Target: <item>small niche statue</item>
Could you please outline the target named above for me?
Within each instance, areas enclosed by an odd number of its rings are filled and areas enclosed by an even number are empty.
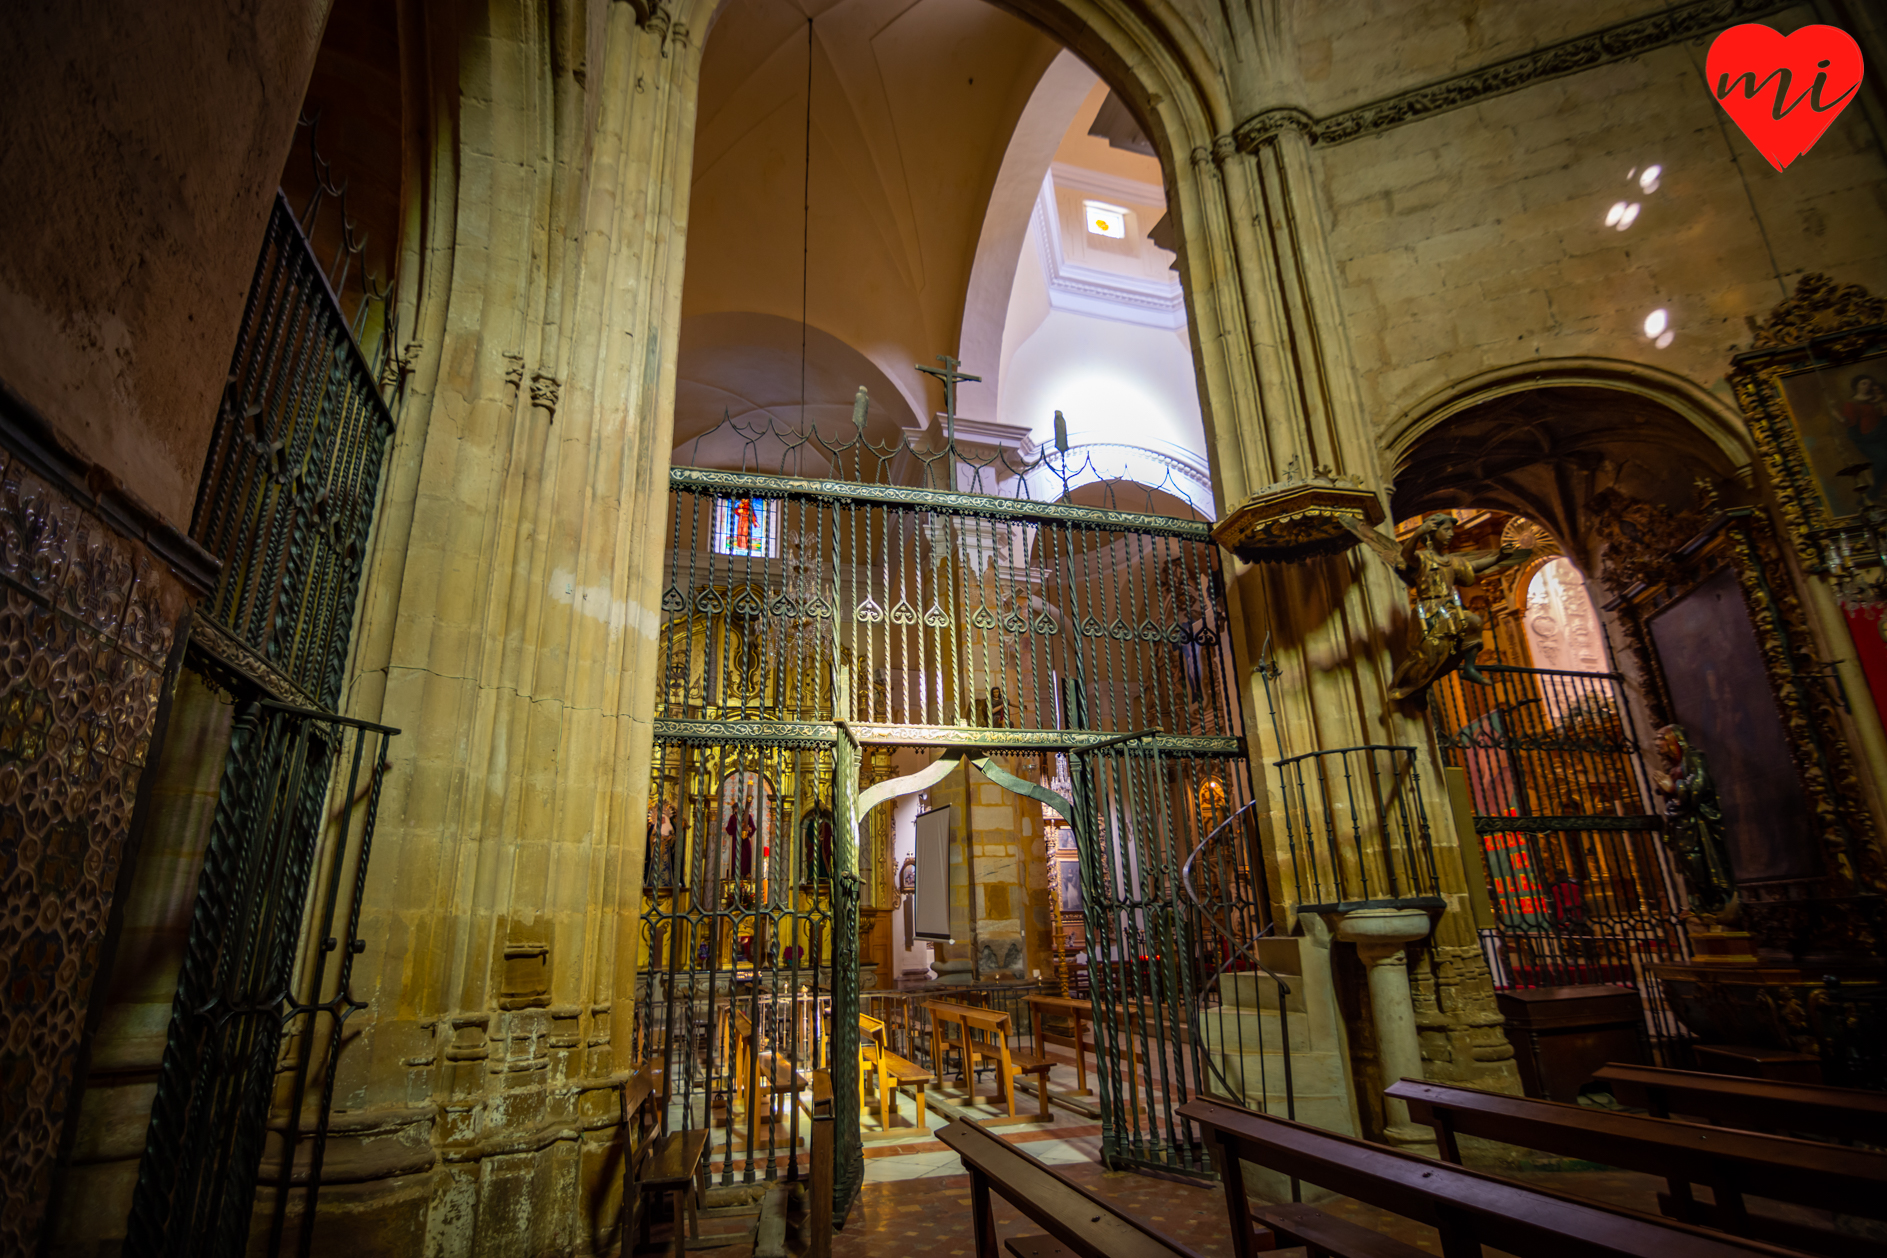
[[[1458,668],[1465,679],[1476,684],[1489,684],[1474,665],[1482,646],[1483,619],[1460,603],[1459,587],[1473,586],[1489,575],[1527,561],[1533,550],[1505,541],[1497,551],[1449,551],[1458,522],[1452,514],[1441,512],[1428,515],[1406,540],[1399,542],[1350,516],[1342,517],[1346,527],[1369,546],[1416,595],[1415,618],[1411,621],[1409,651],[1392,680],[1391,698],[1401,700],[1420,695],[1439,678]]]
[[[1730,922],[1736,915],[1735,891],[1726,856],[1723,818],[1718,792],[1702,751],[1691,744],[1683,727],[1673,724],[1656,731],[1656,746],[1665,763],[1664,768],[1651,774],[1653,788],[1665,798],[1663,842],[1677,860],[1685,877],[1691,909],[1707,928]]]

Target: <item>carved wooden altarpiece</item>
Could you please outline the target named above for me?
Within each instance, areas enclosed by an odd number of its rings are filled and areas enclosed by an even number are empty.
[[[1603,578],[1619,594],[1612,604],[1643,679],[1643,697],[1653,724],[1693,724],[1722,717],[1723,732],[1740,743],[1712,748],[1719,784],[1736,772],[1728,757],[1740,753],[1774,789],[1749,805],[1761,813],[1732,853],[1744,915],[1740,923],[1762,945],[1801,958],[1878,957],[1887,938],[1887,863],[1862,791],[1856,759],[1841,731],[1842,695],[1818,652],[1780,540],[1767,515],[1755,506],[1717,509],[1711,493],[1699,508],[1681,514],[1625,498],[1602,505]],[[1781,755],[1793,766],[1792,780],[1778,783],[1763,758]],[[1745,705],[1739,722],[1711,709],[1717,699]],[[1721,623],[1721,645],[1704,642],[1713,620]],[[1738,665],[1739,635],[1751,650]]]

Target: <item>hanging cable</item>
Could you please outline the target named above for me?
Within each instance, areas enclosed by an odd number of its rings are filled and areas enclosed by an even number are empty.
[[[806,436],[807,315],[810,207],[810,146],[812,111],[813,33],[813,18],[809,15],[807,23],[806,99],[804,129],[803,204],[802,233],[802,307],[801,330],[800,410],[801,436]]]

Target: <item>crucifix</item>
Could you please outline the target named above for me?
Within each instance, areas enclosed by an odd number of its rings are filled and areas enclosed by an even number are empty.
[[[916,370],[939,379],[944,384],[945,398],[946,446],[952,446],[954,442],[954,431],[956,388],[957,382],[981,382],[981,377],[957,372],[960,361],[947,355],[938,355],[937,360],[945,365],[942,369],[915,365]]]

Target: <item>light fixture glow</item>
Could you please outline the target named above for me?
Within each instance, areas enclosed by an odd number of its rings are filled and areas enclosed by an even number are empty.
[[[1623,201],[1618,201],[1611,206],[1605,218],[1605,225],[1609,227],[1615,227],[1627,208],[1627,203]]]
[[[1674,338],[1674,330],[1667,330],[1657,337],[1655,344],[1657,348],[1662,349],[1668,347],[1672,342]]]
[[[1638,215],[1641,207],[1638,203],[1628,203],[1624,208],[1615,226],[1617,230],[1622,232],[1630,227]]]
[[[1661,166],[1653,165],[1646,168],[1642,175],[1638,179],[1639,185],[1643,192],[1647,194],[1656,191],[1661,181]]]
[[[1097,201],[1085,201],[1084,206],[1087,232],[1113,239],[1123,239],[1125,235],[1125,209]]]
[[[1643,324],[1645,336],[1654,338],[1658,337],[1666,331],[1669,322],[1668,313],[1665,309],[1659,308],[1647,315]]]

